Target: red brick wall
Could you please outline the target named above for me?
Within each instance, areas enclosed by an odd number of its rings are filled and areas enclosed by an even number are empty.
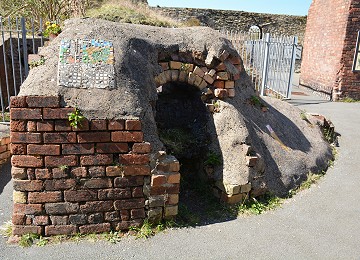
[[[337,95],[339,91],[344,95],[349,95],[353,97],[359,97],[360,90],[359,85],[359,73],[355,73],[351,71],[352,64],[356,41],[357,31],[360,30],[359,15],[360,2],[355,0],[314,0],[309,10],[305,37],[300,84],[307,86],[328,95]]]
[[[150,143],[143,143],[143,135],[140,120],[84,120],[81,127],[77,129],[70,127],[68,119],[68,113],[73,112],[74,108],[61,108],[59,97],[49,97],[29,96],[27,97],[12,97],[11,102],[11,127],[12,176],[14,180],[14,208],[12,221],[14,225],[13,235],[21,235],[27,233],[35,233],[46,235],[104,232],[115,230],[127,229],[131,225],[140,225],[145,217],[145,199],[143,188],[146,176],[150,175],[149,157]]]
[[[341,64],[343,65],[341,73],[341,81],[339,85],[339,91],[343,94],[340,96],[348,96],[353,98],[360,99],[360,72],[353,72],[352,69],[353,62],[356,45],[357,34],[360,29],[360,1],[352,1],[349,11],[349,16],[346,31],[345,45],[343,50]]]

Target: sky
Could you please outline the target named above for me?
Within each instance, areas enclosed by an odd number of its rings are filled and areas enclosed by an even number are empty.
[[[148,0],[149,6],[173,7],[203,8],[215,9],[234,10],[263,13],[281,14],[298,15],[307,15],[312,0],[220,0],[222,1],[216,0]]]

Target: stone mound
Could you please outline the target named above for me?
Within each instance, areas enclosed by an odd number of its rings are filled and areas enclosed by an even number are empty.
[[[162,94],[169,94],[169,98],[177,92],[165,91],[172,88],[176,89],[186,85],[195,86],[194,92],[204,104],[207,119],[198,125],[187,117],[184,122],[198,140],[206,140],[204,161],[210,153],[220,156],[220,163],[208,162],[200,162],[197,169],[205,169],[205,176],[213,185],[215,194],[230,203],[241,201],[250,192],[253,197],[268,191],[281,195],[286,195],[288,191],[301,183],[310,171],[316,172],[326,168],[328,160],[332,158],[331,148],[323,138],[320,128],[301,119],[301,111],[286,103],[269,97],[257,99],[253,86],[243,69],[239,55],[229,42],[217,32],[209,28],[199,27],[170,29],[117,23],[94,19],[74,19],[66,22],[63,32],[46,47],[42,48],[40,52],[46,59],[45,64],[31,70],[29,76],[21,87],[20,96],[60,96],[62,107],[77,107],[88,120],[99,119],[140,119],[143,126],[144,140],[150,143],[152,148],[152,174],[157,174],[156,166],[163,160],[171,160],[162,153],[166,148],[159,134],[157,102]],[[73,39],[101,39],[112,43],[114,59],[114,85],[103,88],[95,86],[67,86],[59,84],[58,74],[60,42]],[[189,100],[185,98],[178,104],[186,110],[193,105],[183,105]],[[201,134],[206,134],[207,139],[200,139]],[[166,130],[169,119],[162,128]],[[271,128],[279,139],[275,138]],[[171,87],[172,81],[177,86]],[[202,145],[195,142],[193,146]],[[186,148],[191,149],[191,145]]]

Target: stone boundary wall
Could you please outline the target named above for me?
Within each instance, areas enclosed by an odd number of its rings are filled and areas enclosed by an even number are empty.
[[[22,235],[28,233],[37,233],[45,236],[62,234],[89,233],[95,233],[126,229],[130,226],[137,226],[141,225],[146,216],[145,207],[145,196],[143,190],[146,177],[150,175],[150,144],[143,142],[142,126],[140,120],[84,120],[81,127],[75,128],[71,127],[68,120],[68,114],[74,112],[74,108],[61,108],[59,96],[23,96],[11,98],[11,133],[12,173],[14,189],[13,199],[14,205],[12,221],[14,225],[13,235]]]
[[[279,15],[275,14],[254,13],[250,12],[227,10],[202,9],[190,8],[178,8],[156,7],[152,7],[152,9],[162,14],[173,18],[182,22],[185,22],[191,18],[195,18],[199,20],[203,26],[207,26],[217,30],[249,31],[250,27],[253,25],[260,25],[263,29],[264,33],[270,32],[269,33],[285,35],[295,35],[299,37],[299,43],[302,44],[303,42],[306,24],[306,16]]]
[[[11,156],[10,151],[10,137],[8,136],[6,137],[2,137],[0,140],[0,165],[4,164],[5,163],[9,160]]]

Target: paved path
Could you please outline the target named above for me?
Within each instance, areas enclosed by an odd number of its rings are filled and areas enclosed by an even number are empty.
[[[360,153],[360,103],[349,104],[343,103],[332,103],[308,96],[294,96],[292,103],[309,112],[322,113],[333,121],[338,132],[342,135],[340,142],[339,155],[334,168],[330,169],[325,177],[314,187],[297,195],[286,203],[281,209],[258,216],[237,219],[232,221],[195,228],[191,228],[176,230],[170,230],[147,240],[124,239],[119,243],[114,245],[104,242],[93,243],[87,242],[77,243],[66,243],[43,247],[34,247],[26,249],[6,245],[4,239],[0,239],[0,259],[142,259],[296,259],[360,259],[360,169],[359,165]],[[6,186],[0,195],[0,222],[10,219],[11,201],[11,184],[8,177],[4,177]],[[7,176],[9,170],[8,166],[3,169],[1,174]],[[5,185],[0,183],[0,188]]]

